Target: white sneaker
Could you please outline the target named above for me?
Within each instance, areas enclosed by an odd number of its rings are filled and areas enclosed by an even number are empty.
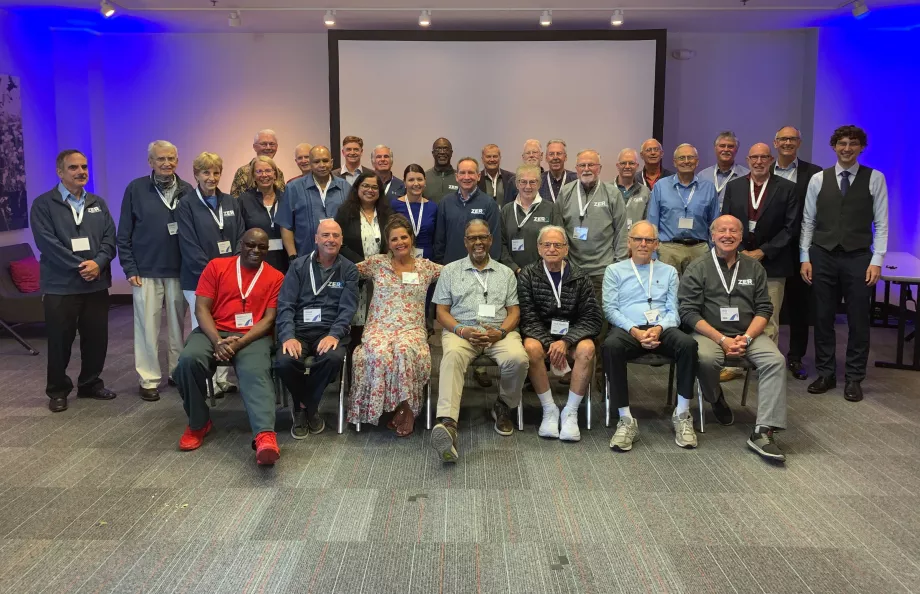
[[[620,417],[614,434],[610,442],[610,448],[616,451],[627,452],[632,449],[634,441],[638,440],[639,433],[638,430],[638,424],[635,418],[629,417]]]
[[[698,444],[696,435],[693,426],[693,421],[689,412],[678,415],[676,409],[672,417],[672,422],[675,432],[675,443],[682,448],[695,448]]]
[[[550,408],[543,408],[543,418],[538,431],[539,437],[555,438],[559,438],[559,425],[560,413],[558,408],[554,405]]]
[[[559,439],[565,441],[580,441],[580,432],[578,424],[578,413],[577,409],[572,409],[565,407],[562,411],[562,416],[561,429],[559,433]]]

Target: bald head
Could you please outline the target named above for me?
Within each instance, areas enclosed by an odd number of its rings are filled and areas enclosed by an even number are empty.
[[[257,268],[262,264],[264,257],[268,252],[269,248],[269,238],[265,231],[260,228],[252,228],[245,232],[240,241],[240,264],[245,267],[250,268]]]
[[[315,239],[317,246],[319,259],[324,262],[331,263],[339,253],[342,243],[342,230],[339,224],[332,219],[322,219],[318,225]]]
[[[756,143],[748,150],[747,162],[751,172],[751,176],[755,183],[761,183],[769,177],[773,158],[770,147],[765,143]]]

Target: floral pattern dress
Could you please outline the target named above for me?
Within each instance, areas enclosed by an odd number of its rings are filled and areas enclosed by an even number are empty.
[[[408,401],[414,415],[418,416],[422,401],[422,390],[430,378],[431,360],[425,324],[425,300],[429,285],[438,279],[442,266],[420,257],[415,260],[415,270],[418,275],[418,284],[403,283],[402,275],[395,272],[392,265],[391,255],[373,255],[357,265],[361,278],[374,280],[374,291],[361,344],[356,347],[353,356],[353,379],[348,402],[348,422],[377,424],[382,413],[392,411],[403,401]]]

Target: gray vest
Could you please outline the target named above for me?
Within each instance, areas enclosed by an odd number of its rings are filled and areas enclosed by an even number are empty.
[[[829,251],[840,247],[847,252],[869,248],[873,240],[873,226],[874,218],[873,197],[868,189],[872,169],[861,165],[855,177],[850,180],[850,186],[845,197],[839,189],[834,166],[823,171],[822,188],[817,197],[815,224],[813,243]]]

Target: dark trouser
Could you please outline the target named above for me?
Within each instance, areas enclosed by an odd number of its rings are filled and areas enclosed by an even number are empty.
[[[814,337],[816,370],[821,377],[834,377],[836,373],[836,336],[834,326],[838,291],[838,287],[846,302],[848,333],[845,370],[845,378],[849,381],[862,381],[865,377],[869,351],[870,298],[874,287],[867,287],[865,280],[866,272],[871,260],[871,253],[868,249],[846,252],[841,250],[829,251],[814,245],[810,248],[810,258],[812,265],[812,287],[815,306],[815,322]]]
[[[275,394],[270,372],[272,337],[266,336],[251,343],[236,353],[232,360],[239,381],[240,392],[249,420],[253,435],[266,431],[274,431],[275,421]],[[209,408],[206,402],[207,379],[213,376],[216,366],[213,345],[200,328],[196,328],[189,336],[174,373],[174,378],[183,401],[185,411],[189,418],[189,426],[195,430],[203,428],[210,418]],[[221,338],[236,334],[219,331]]]
[[[291,392],[294,407],[306,409],[307,414],[311,416],[317,412],[325,387],[335,380],[342,366],[349,343],[349,336],[340,340],[338,346],[322,355],[316,355],[317,344],[329,333],[324,329],[295,336],[302,346],[301,358],[296,359],[282,352],[277,353],[275,368],[287,389]],[[315,357],[308,374],[304,374],[307,368],[305,361],[308,356]]]
[[[691,400],[694,395],[694,384],[698,361],[698,346],[695,339],[676,328],[668,328],[660,334],[660,345],[655,349],[650,350],[642,347],[638,340],[619,327],[611,327],[602,349],[604,369],[610,383],[611,401],[616,408],[629,406],[627,371],[627,362],[650,352],[667,356],[676,361],[677,386],[677,394]]]
[[[55,295],[47,294],[43,296],[43,301],[47,335],[48,362],[47,369],[46,394],[51,398],[66,398],[73,389],[73,382],[65,373],[70,360],[72,346],[78,329],[80,334],[81,368],[77,383],[79,393],[90,393],[105,386],[100,376],[107,356],[109,296],[107,289],[87,294]]]
[[[787,313],[790,329],[787,355],[788,361],[801,361],[806,354],[808,345],[810,321],[814,306],[811,287],[802,278],[797,271],[794,275],[788,277],[785,288],[785,309]]]

